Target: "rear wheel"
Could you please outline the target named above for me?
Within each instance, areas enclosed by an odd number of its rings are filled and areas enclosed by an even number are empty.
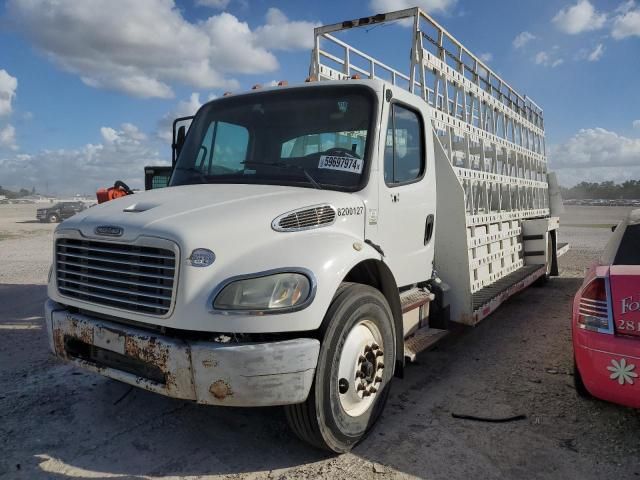
[[[317,447],[339,453],[346,452],[358,443],[374,424],[382,411],[387,399],[395,361],[395,339],[391,310],[385,298],[378,290],[366,285],[345,283],[340,287],[328,311],[322,327],[323,338],[313,385],[308,398],[304,403],[285,407],[288,423],[299,438]]]
[[[48,222],[51,223],[57,223],[59,220],[59,218],[57,214],[49,214],[47,218]]]

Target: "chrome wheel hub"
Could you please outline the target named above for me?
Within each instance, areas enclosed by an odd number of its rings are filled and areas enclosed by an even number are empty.
[[[384,369],[383,357],[384,359],[382,336],[376,325],[368,320],[362,320],[351,329],[346,339],[340,356],[338,382],[338,389],[341,406],[349,416],[360,416],[371,406],[381,386]]]

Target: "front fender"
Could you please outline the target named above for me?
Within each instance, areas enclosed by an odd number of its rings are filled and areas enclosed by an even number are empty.
[[[275,242],[267,242],[249,251],[244,252],[232,261],[219,266],[214,284],[209,281],[199,285],[192,284],[190,290],[179,296],[182,300],[176,307],[175,313],[180,317],[177,321],[185,329],[240,333],[268,333],[317,330],[320,326],[336,290],[349,271],[360,262],[371,259],[380,260],[380,254],[358,237],[341,232],[319,230],[312,232],[284,233]],[[312,303],[303,310],[288,313],[255,315],[247,313],[223,312],[213,311],[211,307],[212,299],[211,295],[216,285],[232,277],[278,269],[286,270],[286,266],[294,269],[305,268],[314,275],[317,286],[315,297]]]

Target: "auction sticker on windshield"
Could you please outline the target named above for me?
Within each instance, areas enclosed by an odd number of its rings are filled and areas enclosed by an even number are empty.
[[[358,158],[337,156],[321,155],[318,168],[323,169],[330,169],[359,174],[362,172],[364,161]]]

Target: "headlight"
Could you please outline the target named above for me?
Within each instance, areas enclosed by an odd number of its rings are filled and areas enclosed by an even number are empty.
[[[225,286],[215,298],[213,305],[216,310],[236,310],[269,311],[284,310],[304,306],[310,298],[312,291],[311,280],[304,274],[286,272],[251,278],[242,279],[234,281]]]

